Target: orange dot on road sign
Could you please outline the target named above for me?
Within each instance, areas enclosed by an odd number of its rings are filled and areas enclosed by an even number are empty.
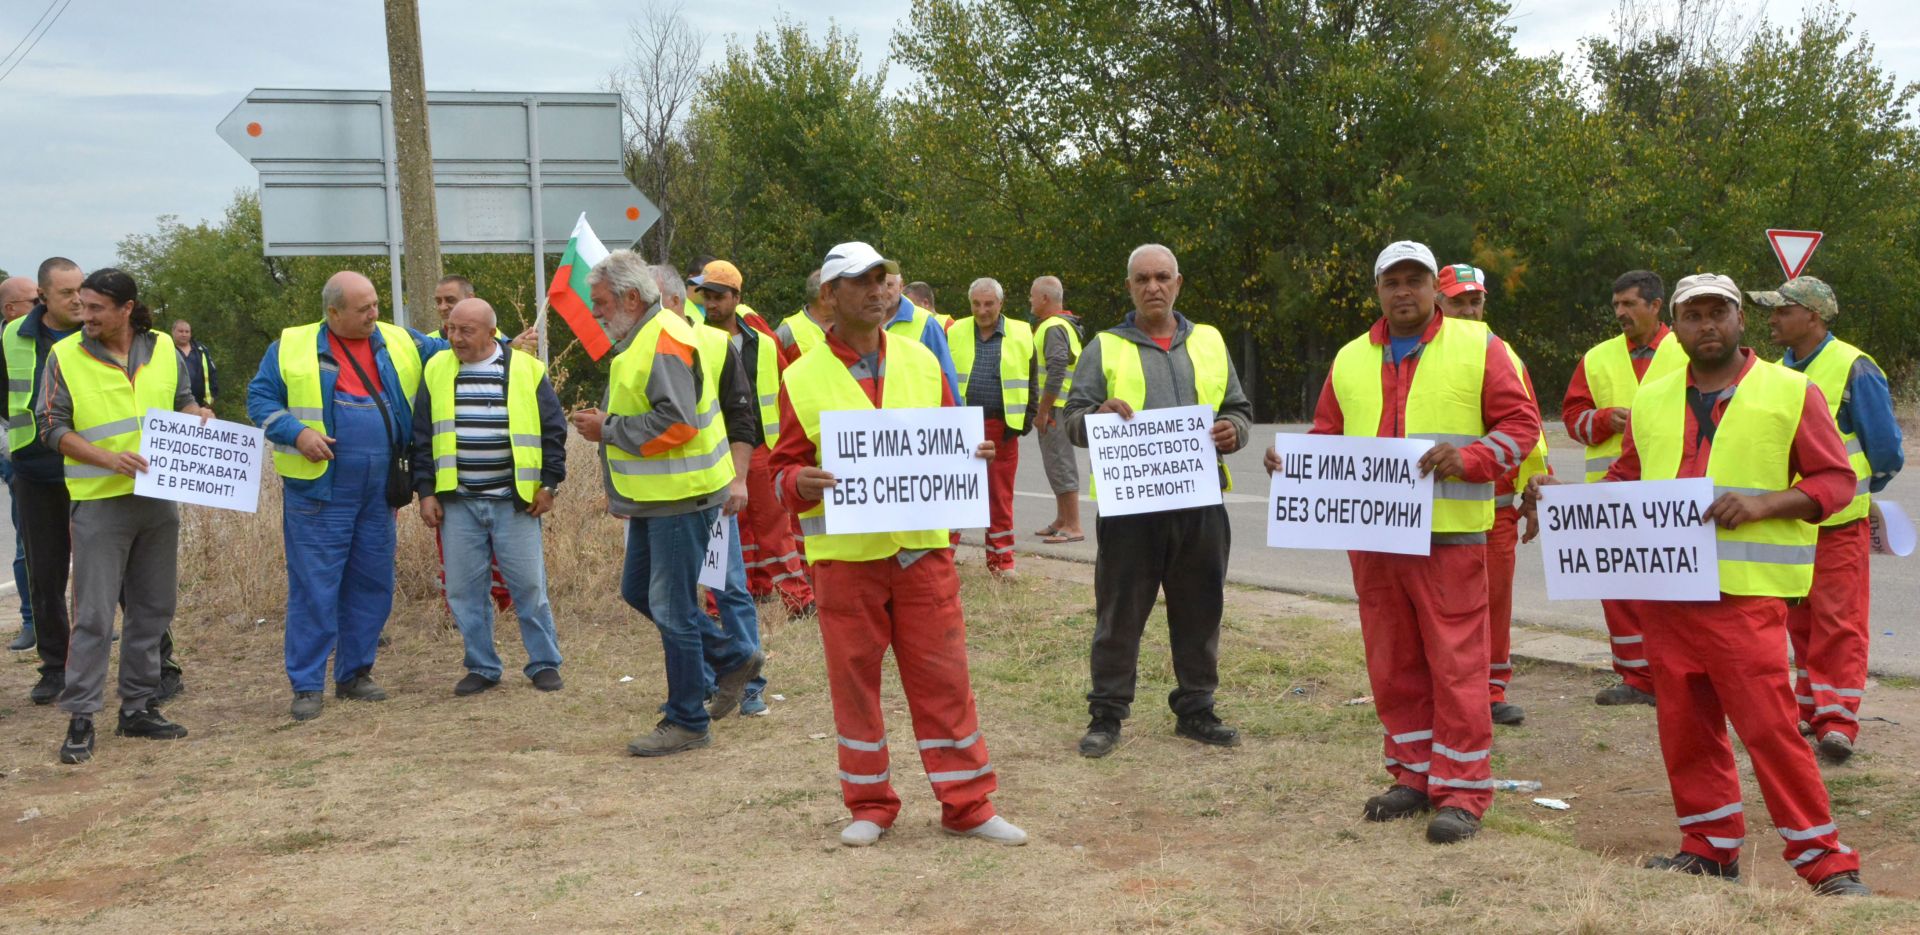
[[[626,210],[625,215],[629,221],[637,221],[640,216],[640,209],[636,206],[629,206]]]
[[[262,125],[257,122],[250,122],[246,128],[247,134],[252,137],[259,137],[263,131]]]

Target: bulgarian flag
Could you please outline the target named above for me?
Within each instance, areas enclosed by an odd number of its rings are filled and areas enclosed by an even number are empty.
[[[548,305],[560,314],[577,337],[582,346],[595,361],[611,350],[612,342],[592,314],[588,277],[592,267],[608,256],[609,252],[596,235],[582,211],[548,290]]]

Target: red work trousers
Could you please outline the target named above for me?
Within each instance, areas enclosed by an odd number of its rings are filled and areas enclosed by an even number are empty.
[[[882,661],[891,646],[907,701],[923,767],[941,808],[944,827],[968,831],[996,815],[988,797],[998,785],[980,729],[968,671],[965,626],[959,598],[959,583],[951,550],[941,549],[926,553],[903,568],[896,557],[864,562],[822,561],[813,566],[819,619],[837,735],[839,774],[844,800],[853,818],[891,827],[901,804],[889,781],[890,764],[880,691]]]
[[[794,537],[792,515],[779,503],[768,466],[770,452],[764,445],[753,449],[747,479],[749,491],[747,507],[739,525],[742,554],[750,593],[757,599],[777,593],[789,612],[799,612],[815,601],[803,555]]]
[[[1512,675],[1511,654],[1511,623],[1513,599],[1512,595],[1518,540],[1518,510],[1510,505],[1496,509],[1494,524],[1488,533],[1486,549],[1487,553],[1489,674],[1488,679],[1490,703],[1505,702]]]
[[[1812,724],[1815,738],[1835,730],[1853,740],[1859,735],[1858,709],[1864,694],[1870,643],[1870,529],[1865,520],[1820,530],[1811,594],[1788,611],[1787,626],[1795,661],[1794,684],[1800,719]]]
[[[1645,621],[1649,615],[1647,602],[1628,600],[1602,600],[1603,614],[1610,638],[1613,667],[1627,685],[1646,693],[1656,693],[1644,644]]]
[[[1490,803],[1492,726],[1487,681],[1487,565],[1485,545],[1434,545],[1430,556],[1349,551],[1358,600],[1367,664],[1376,710],[1386,734],[1385,763],[1396,783],[1427,793],[1436,807],[1455,806],[1479,817]]]
[[[491,577],[490,596],[498,611],[503,612],[511,610],[513,606],[510,592],[507,588],[498,563],[497,556],[489,555]],[[437,578],[444,602],[446,593],[444,554],[440,530],[437,526],[434,531],[436,542],[436,553],[439,560]]]
[[[1015,565],[1015,540],[1013,510],[1014,487],[1019,457],[1018,437],[1009,431],[1003,420],[988,418],[985,422],[985,437],[996,444],[995,456],[988,466],[989,522],[985,541],[987,567],[991,570],[1010,570]]]
[[[1780,598],[1723,596],[1718,602],[1661,602],[1658,613],[1645,614],[1646,644],[1659,703],[1656,710],[1659,738],[1683,839],[1681,850],[1724,864],[1737,859],[1746,839],[1741,784],[1726,725],[1729,718],[1749,754],[1769,815],[1785,842],[1784,857],[1804,879],[1812,881],[1860,867],[1859,855],[1839,842],[1820,772],[1810,747],[1797,732],[1795,708],[1782,652],[1787,606]]]

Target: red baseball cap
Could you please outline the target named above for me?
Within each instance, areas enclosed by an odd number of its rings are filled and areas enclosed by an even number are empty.
[[[1468,264],[1455,264],[1442,268],[1439,273],[1438,284],[1439,292],[1444,296],[1451,297],[1467,292],[1475,291],[1486,292],[1484,271]]]

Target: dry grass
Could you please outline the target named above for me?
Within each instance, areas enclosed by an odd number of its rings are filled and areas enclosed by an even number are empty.
[[[255,517],[195,512],[183,551],[181,635],[191,690],[168,711],[195,732],[187,741],[162,745],[103,736],[95,762],[80,768],[55,765],[59,717],[21,702],[32,668],[17,657],[0,682],[0,929],[11,931],[430,931],[513,926],[533,931],[1376,932],[1495,930],[1518,932],[1920,931],[1920,908],[1903,899],[1828,905],[1777,877],[1737,887],[1649,874],[1594,851],[1619,845],[1617,819],[1641,818],[1648,829],[1628,844],[1662,850],[1673,843],[1664,797],[1636,817],[1600,807],[1610,789],[1656,762],[1644,720],[1611,713],[1570,738],[1562,719],[1596,717],[1576,702],[1591,676],[1543,667],[1523,673],[1535,722],[1502,738],[1497,770],[1541,768],[1595,776],[1574,813],[1550,814],[1503,795],[1479,841],[1442,851],[1423,843],[1417,823],[1375,826],[1357,820],[1357,802],[1380,784],[1378,728],[1369,709],[1340,703],[1366,691],[1357,636],[1340,618],[1349,612],[1260,592],[1233,592],[1224,637],[1222,713],[1248,734],[1238,751],[1205,750],[1175,738],[1158,698],[1171,682],[1163,632],[1143,650],[1141,698],[1122,750],[1102,762],[1076,756],[1092,601],[1084,567],[1024,559],[1029,576],[1008,587],[986,580],[975,559],[963,572],[977,690],[1006,815],[1034,834],[1031,846],[1010,850],[939,835],[936,807],[920,775],[897,682],[886,685],[897,785],[907,804],[894,834],[872,850],[841,849],[831,719],[816,628],[772,611],[766,625],[775,708],[768,718],[720,722],[712,749],[652,762],[624,756],[624,742],[651,726],[663,690],[656,633],[615,595],[620,527],[597,512],[598,492],[584,453],[546,538],[568,688],[543,696],[515,677],[479,698],[452,698],[461,650],[434,593],[431,541],[410,510],[403,515],[401,595],[377,675],[395,697],[380,705],[331,704],[318,721],[291,725],[280,659],[281,579],[277,504]],[[1845,789],[1850,806],[1892,815],[1912,799],[1911,762],[1890,752]],[[1914,826],[1849,823],[1850,840],[1869,852]],[[500,644],[510,672],[521,652],[507,625]]]

